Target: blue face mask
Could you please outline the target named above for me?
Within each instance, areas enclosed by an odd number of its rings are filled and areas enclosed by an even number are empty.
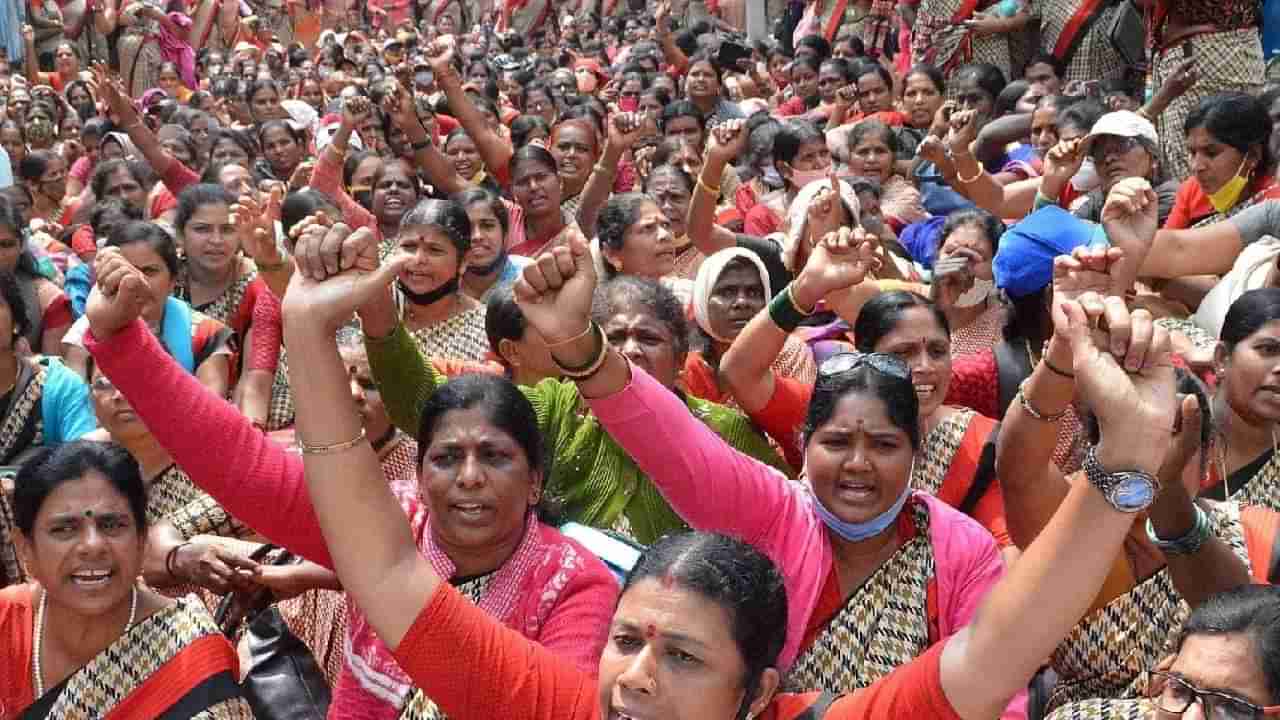
[[[910,482],[904,488],[901,495],[890,508],[878,516],[863,523],[848,523],[834,516],[819,500],[816,504],[817,512],[826,527],[846,541],[851,542],[856,542],[870,538],[883,533],[888,527],[894,523],[911,494]]]
[[[773,166],[765,168],[761,179],[767,187],[774,189],[782,188],[785,183],[784,179],[780,172]]]

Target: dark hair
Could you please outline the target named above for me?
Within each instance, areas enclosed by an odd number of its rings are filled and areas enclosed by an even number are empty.
[[[27,182],[38,182],[47,171],[49,166],[58,155],[50,150],[34,150],[27,153],[16,168],[18,177]]]
[[[1064,126],[1070,126],[1088,133],[1096,122],[1107,112],[1106,108],[1095,100],[1086,100],[1073,103],[1061,110],[1057,116],[1057,124],[1060,128]]]
[[[796,49],[795,56],[798,58],[800,54],[799,51],[802,48],[809,48],[814,50],[817,54],[819,61],[824,61],[831,56],[831,48],[830,44],[823,36],[814,34],[806,36],[794,44]]]
[[[205,168],[200,177],[200,182],[221,185],[221,172],[228,167],[238,167],[247,170],[255,188],[265,177],[258,169],[254,163],[247,165],[243,164],[236,160],[227,159],[216,162],[210,162]]]
[[[980,208],[964,208],[953,212],[948,215],[939,236],[938,247],[942,246],[953,232],[964,227],[976,227],[984,233],[990,242],[993,256],[998,249],[1000,239],[1006,228],[1002,221],[989,212]]]
[[[654,179],[660,175],[668,175],[680,182],[687,192],[692,193],[695,186],[695,181],[684,169],[677,165],[666,163],[653,168],[643,181],[643,185],[645,192],[649,191],[650,184]]]
[[[520,96],[521,106],[522,111],[527,112],[528,102],[529,95],[533,93],[541,93],[554,103],[556,96],[548,83],[543,80],[534,80],[530,82],[520,83],[523,85]]]
[[[806,144],[817,141],[825,142],[825,136],[811,123],[793,120],[783,123],[780,129],[774,137],[772,158],[775,163],[780,162],[791,163],[799,153],[802,147]]]
[[[219,185],[210,183],[201,183],[187,187],[177,197],[177,208],[174,226],[180,234],[192,217],[200,208],[208,205],[221,204],[231,205],[235,203],[235,199],[232,195]]]
[[[111,486],[126,498],[136,525],[140,530],[146,528],[146,489],[137,463],[125,449],[117,444],[83,440],[78,440],[39,449],[21,468],[16,476],[13,501],[16,527],[28,538],[32,536],[38,512],[50,495],[65,483],[81,479],[91,472],[102,474]]]
[[[1055,77],[1060,80],[1064,79],[1066,74],[1066,64],[1053,53],[1044,51],[1040,51],[1033,55],[1024,67],[1028,68],[1037,64],[1045,64],[1050,66]]]
[[[471,225],[464,206],[453,200],[443,200],[429,198],[418,201],[416,205],[403,215],[400,224],[401,229],[414,225],[429,226],[441,229],[457,250],[459,266],[464,263],[465,256],[471,245]]]
[[[945,334],[950,337],[951,332],[947,318],[939,307],[918,293],[902,290],[878,293],[862,307],[855,323],[854,334],[857,350],[866,353],[875,352],[875,346],[886,336],[895,330],[907,310],[914,308],[925,308],[929,310]]]
[[[668,328],[672,336],[676,357],[682,360],[689,348],[689,331],[688,320],[682,304],[667,286],[652,279],[629,275],[619,275],[600,285],[595,292],[592,305],[592,319],[602,326],[615,315],[626,309],[642,309]]]
[[[127,223],[131,221],[140,221],[144,219],[143,210],[113,199],[104,201],[100,200],[95,203],[89,218],[89,224],[95,235],[100,236],[117,225]]]
[[[878,75],[887,87],[892,90],[894,85],[892,76],[888,70],[878,62],[870,59],[861,59],[852,63],[851,73],[853,82],[859,81],[862,77],[873,74]]]
[[[602,251],[606,248],[619,251],[624,247],[625,232],[638,220],[641,209],[647,204],[656,204],[652,197],[642,193],[632,192],[611,196],[599,213],[597,221],[597,235]],[[604,263],[607,274],[611,277],[618,272],[606,259]]]
[[[1177,645],[1179,652],[1188,637],[1195,635],[1243,635],[1247,638],[1266,682],[1270,697],[1265,704],[1271,704],[1280,698],[1280,589],[1274,585],[1246,584],[1209,597],[1193,611],[1183,627]]]
[[[993,110],[993,117],[1000,117],[1014,112],[1019,101],[1028,91],[1031,84],[1023,78],[1008,83],[995,99]]]
[[[180,125],[171,123],[160,127],[156,133],[156,138],[159,142],[159,135],[161,131],[174,134],[172,139],[180,143],[185,147],[189,154],[193,164],[197,163],[200,159],[198,150],[194,138],[188,129]]]
[[[1280,319],[1280,288],[1261,288],[1245,292],[1231,304],[1225,316],[1219,338],[1228,352],[1233,351],[1236,345],[1255,333],[1268,323]]]
[[[792,61],[788,70],[788,77],[797,68],[803,66],[809,67],[815,74],[819,74],[821,66],[826,61],[821,58],[808,55],[804,55],[796,58]]]
[[[486,299],[485,329],[490,348],[502,359],[499,343],[504,339],[518,342],[523,339],[527,325],[523,312],[515,301],[513,287],[509,285],[496,285]]]
[[[718,85],[723,89],[723,76],[725,69],[720,66],[715,55],[711,52],[707,50],[700,50],[691,55],[686,66],[686,73],[691,70],[695,64],[704,63],[710,66],[716,76]]]
[[[29,311],[26,300],[21,289],[20,282],[14,273],[0,272],[0,297],[8,307],[14,324],[15,335],[21,337],[27,336],[31,329]],[[28,255],[29,251],[24,248],[23,255]]]
[[[281,204],[281,223],[284,235],[288,238],[290,230],[297,224],[309,216],[318,212],[326,212],[336,220],[341,219],[341,212],[328,196],[312,188],[307,188],[303,190],[291,192],[286,195]]]
[[[271,89],[276,93],[278,98],[283,94],[274,79],[264,78],[259,77],[247,83],[243,91],[243,101],[249,104],[251,111],[253,97],[262,89]]]
[[[513,147],[521,148],[528,144],[529,138],[535,131],[541,131],[546,137],[550,137],[551,127],[544,118],[538,115],[522,114],[515,118],[510,125],[510,131]]]
[[[356,171],[363,162],[370,158],[380,158],[378,154],[370,150],[361,150],[348,154],[343,165],[343,183],[345,188],[350,188]]]
[[[965,81],[972,81],[980,89],[991,97],[993,101],[1000,95],[1007,83],[1004,73],[992,63],[976,62],[962,66],[953,76],[953,81],[957,83]]]
[[[26,220],[20,208],[10,198],[3,194],[0,194],[0,227],[8,227],[20,240],[27,228]]]
[[[109,247],[123,247],[134,244],[147,244],[163,261],[171,276],[176,277],[179,271],[179,262],[176,246],[170,235],[157,224],[139,221],[130,221],[114,228],[105,244]]]
[[[1239,92],[1224,92],[1204,98],[1188,115],[1184,123],[1184,133],[1189,135],[1192,130],[1202,128],[1217,141],[1227,145],[1246,155],[1256,147],[1259,151],[1259,164],[1255,171],[1260,175],[1268,173],[1274,162],[1269,145],[1272,128],[1267,106],[1254,96]]]
[[[535,162],[550,168],[555,172],[559,170],[555,159],[548,150],[537,145],[526,145],[516,151],[513,155],[509,165],[511,178],[515,177],[518,167],[530,162]]]
[[[531,470],[541,474],[544,486],[543,496],[537,508],[540,517],[546,520],[557,509],[548,486],[552,470],[552,458],[539,427],[537,416],[531,403],[521,390],[505,377],[484,373],[460,375],[447,381],[428,396],[421,409],[417,436],[419,440],[417,462],[420,468],[441,420],[449,411],[458,410],[483,409],[490,423],[511,437],[525,452]]]
[[[751,545],[724,535],[702,532],[684,532],[663,537],[651,545],[641,556],[624,583],[619,598],[640,582],[652,579],[665,583],[669,580],[721,607],[729,619],[732,637],[745,666],[743,681],[745,692],[737,717],[745,717],[749,706],[756,698],[761,675],[767,669],[777,667],[779,656],[785,644],[788,612],[787,590],[781,574],[769,557]]]
[[[883,139],[891,152],[896,156],[900,149],[900,142],[896,133],[887,125],[879,119],[872,118],[863,121],[855,125],[849,132],[847,139],[847,147],[851,157],[859,143],[869,136],[878,135]]]
[[[815,432],[830,420],[840,400],[851,393],[867,393],[873,395],[884,403],[886,415],[890,421],[907,435],[912,448],[918,450],[921,442],[919,423],[919,402],[910,378],[902,378],[884,373],[865,363],[849,371],[827,375],[819,375],[815,383],[803,431],[803,442],[806,447]]]
[[[664,107],[660,117],[659,127],[661,131],[665,133],[670,122],[676,118],[685,117],[693,117],[697,122],[701,131],[706,132],[706,118],[700,110],[689,100],[679,100]]]
[[[298,144],[305,146],[306,142],[306,135],[305,131],[297,129],[288,121],[281,119],[275,119],[264,122],[259,126],[257,135],[260,146],[265,147],[265,135],[270,130],[278,128],[283,128],[290,137]]]
[[[502,229],[504,237],[510,232],[510,220],[507,208],[501,197],[489,189],[476,187],[454,193],[450,198],[466,209],[475,204],[486,204],[497,219]]]
[[[261,153],[256,137],[238,129],[221,127],[212,131],[210,135],[210,160],[217,146],[224,140],[228,140],[240,147],[247,154],[250,165],[257,159]]]

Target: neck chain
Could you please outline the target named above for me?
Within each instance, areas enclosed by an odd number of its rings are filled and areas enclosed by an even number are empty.
[[[40,602],[35,620],[33,656],[33,674],[35,692],[34,697],[38,699],[44,695],[43,671],[41,658],[42,652],[45,619],[47,610],[47,591],[42,589]],[[138,604],[138,590],[136,582],[132,589],[129,617],[122,631],[122,635],[130,629],[135,623]]]

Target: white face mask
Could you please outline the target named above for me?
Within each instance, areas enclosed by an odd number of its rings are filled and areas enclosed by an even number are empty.
[[[780,188],[784,186],[785,182],[783,177],[775,167],[767,167],[762,174],[762,180],[767,187],[774,188]]]
[[[995,289],[995,284],[993,280],[979,278],[975,278],[972,287],[960,295],[955,302],[956,307],[965,309],[977,306],[986,301],[987,299]]]
[[[1078,192],[1085,193],[1089,192],[1101,186],[1102,179],[1092,158],[1085,158],[1079,170],[1071,179],[1071,184]]]
[[[797,190],[802,189],[813,182],[823,180],[829,177],[830,172],[828,168],[812,170],[801,170],[792,168],[790,179]]]

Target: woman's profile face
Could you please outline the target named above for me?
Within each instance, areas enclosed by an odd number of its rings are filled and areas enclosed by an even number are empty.
[[[730,610],[679,583],[647,577],[633,584],[620,598],[609,630],[609,636],[598,666],[598,697],[601,717],[664,718],[668,720],[736,720],[745,701],[755,717],[763,713],[777,686],[776,672],[770,672],[759,697],[744,699],[747,664],[735,642]]]
[[[1218,356],[1224,360],[1225,376],[1217,392],[1226,394],[1226,399],[1234,413],[1253,425],[1264,425],[1280,420],[1280,320],[1272,320],[1238,343],[1228,355],[1223,346],[1219,345]]]

